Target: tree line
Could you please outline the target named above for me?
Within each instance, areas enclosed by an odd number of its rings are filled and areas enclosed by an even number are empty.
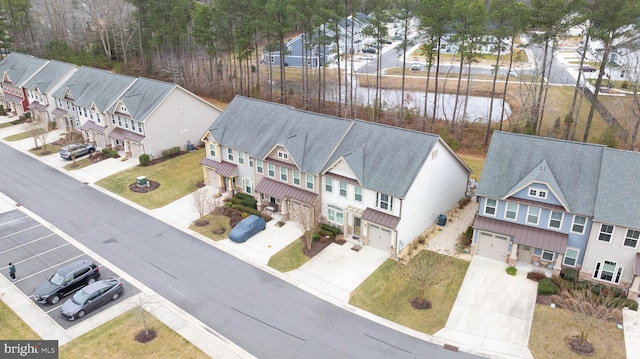
[[[519,115],[524,125],[523,132],[540,135],[549,86],[548,81],[559,39],[573,26],[583,25],[585,50],[592,40],[604,44],[594,94],[596,100],[603,82],[607,60],[616,43],[630,33],[640,14],[640,6],[637,0],[423,0],[206,0],[202,1],[188,0],[0,0],[0,25],[6,36],[0,41],[3,48],[78,64],[111,69],[117,72],[174,82],[202,96],[228,101],[237,94],[292,104],[305,109],[351,118],[358,117],[380,122],[432,132],[446,131],[458,141],[462,140],[471,85],[471,67],[480,55],[477,46],[483,36],[493,36],[501,46],[497,46],[490,93],[491,100],[482,143],[487,144],[492,128],[502,129],[508,89],[514,61],[514,51],[519,34],[527,33],[544,53],[527,83],[521,84],[523,108]],[[375,91],[369,104],[363,106],[356,103],[354,56],[346,49],[353,48],[355,25],[345,20],[360,14],[369,15],[368,24],[362,32],[373,39],[379,54],[384,43],[390,36],[388,24],[394,22],[400,44],[397,49],[404,65],[416,40],[416,30],[420,35],[420,55],[426,63],[427,76],[424,82],[425,99],[418,114],[408,109],[405,91],[406,66],[402,66],[400,105],[393,109],[384,107],[382,63],[379,55],[373,83]],[[442,43],[451,33],[458,44],[454,112],[450,119],[437,117],[437,96],[446,90],[440,69],[442,62]],[[303,61],[300,69],[286,69],[287,41],[300,33],[305,34],[303,57],[313,57],[313,50],[342,41],[345,45],[331,48],[337,70],[324,66],[313,68]],[[562,122],[562,138],[579,139],[575,132],[583,79],[580,71],[568,113]],[[587,141],[596,108],[592,103],[582,140]],[[262,61],[263,50],[279,54],[278,65]],[[501,113],[499,124],[491,124],[493,112]],[[498,69],[506,64],[506,76],[499,78]],[[503,99],[501,108],[495,108],[493,98]],[[345,32],[338,31],[340,24],[347,24]],[[586,49],[580,61],[581,67],[585,60]],[[329,97],[329,89],[338,93]],[[427,101],[427,92],[434,95]]]

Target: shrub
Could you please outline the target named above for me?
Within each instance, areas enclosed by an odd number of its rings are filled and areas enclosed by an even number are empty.
[[[550,279],[545,277],[538,282],[538,294],[540,295],[547,296],[556,294],[559,292],[559,288],[557,284]]]
[[[236,193],[234,197],[241,199],[254,199],[253,196],[250,195],[245,193]]]
[[[148,166],[150,162],[150,156],[147,154],[141,154],[139,157],[139,162],[141,166]]]
[[[587,280],[581,280],[583,281],[579,281],[576,285],[576,289],[584,290],[589,289],[591,288],[592,284],[592,283]]]
[[[572,268],[564,268],[561,273],[561,278],[572,283],[576,283],[578,278],[578,271]]]
[[[592,293],[596,295],[600,295],[605,288],[606,290],[606,286],[605,285],[601,283],[598,283],[596,284],[590,288]]]
[[[610,303],[610,307],[620,308],[625,307],[629,308],[631,310],[637,311],[638,309],[638,302],[634,300],[625,298],[613,298]]]
[[[115,158],[119,158],[120,157],[117,151],[104,148],[106,149],[102,149],[102,153],[109,157]]]
[[[251,214],[258,215],[256,216],[261,216],[261,212],[256,209],[238,204],[233,204],[232,203],[231,208],[239,210],[241,212],[245,212]]]
[[[516,267],[510,266],[506,268],[506,273],[512,276],[515,276],[517,272],[517,269],[515,268]]]
[[[527,278],[536,282],[538,282],[543,279],[547,277],[546,276],[544,272],[539,270],[533,270],[527,274]]]
[[[161,155],[163,157],[168,157],[176,155],[180,152],[180,148],[179,146],[175,146],[168,149],[162,150]]]
[[[225,201],[224,207],[227,208],[231,208],[233,204],[233,203],[229,201]]]
[[[340,229],[334,226],[328,224],[322,223],[318,225],[321,229],[331,233],[332,235],[333,233],[332,237],[338,235],[342,233]]]
[[[319,229],[317,233],[320,237],[327,237],[334,238],[335,235],[331,232],[327,230],[323,229]]]

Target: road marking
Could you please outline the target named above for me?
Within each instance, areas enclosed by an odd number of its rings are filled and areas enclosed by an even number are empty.
[[[12,236],[16,234],[22,233],[29,230],[34,228],[42,226],[40,225],[42,224],[38,224],[36,225],[31,227],[15,232],[8,234],[4,236],[0,237],[0,239],[4,239]]]
[[[30,278],[34,276],[50,270],[55,266],[52,266],[40,271],[32,274],[26,277],[20,278],[23,279]],[[77,256],[56,264],[56,266],[72,261],[78,258],[87,255],[83,253],[83,254]],[[69,243],[63,245],[53,249],[52,250],[65,246],[69,244]],[[32,258],[36,257],[42,254],[47,253],[45,252],[32,257],[30,258]],[[29,259],[22,261],[23,262],[27,260]],[[51,250],[47,251],[47,252],[51,251]]]
[[[36,242],[49,237],[55,235],[54,233],[51,233],[47,235],[33,240],[22,244],[20,246],[11,248],[4,251],[1,251],[0,254],[3,254],[10,251],[23,246]]]
[[[23,217],[22,217],[12,220],[8,222],[1,223],[0,226],[2,226],[25,219],[25,218],[27,219],[31,217],[25,216]]]

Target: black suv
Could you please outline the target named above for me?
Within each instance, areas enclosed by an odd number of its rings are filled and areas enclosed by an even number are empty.
[[[84,286],[95,282],[100,276],[99,268],[92,262],[87,260],[81,260],[61,268],[47,281],[42,283],[35,288],[33,294],[34,300],[39,303],[43,303],[55,304],[59,302],[60,298],[67,295]]]

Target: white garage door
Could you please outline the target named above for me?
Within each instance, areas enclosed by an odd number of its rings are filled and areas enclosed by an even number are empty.
[[[391,244],[392,234],[391,230],[373,225],[369,225],[368,238],[368,245],[372,247],[380,249],[389,253]]]
[[[506,256],[508,248],[508,237],[487,232],[483,231],[479,231],[478,236],[477,249],[476,254],[491,258],[497,259],[502,261],[506,261]]]

